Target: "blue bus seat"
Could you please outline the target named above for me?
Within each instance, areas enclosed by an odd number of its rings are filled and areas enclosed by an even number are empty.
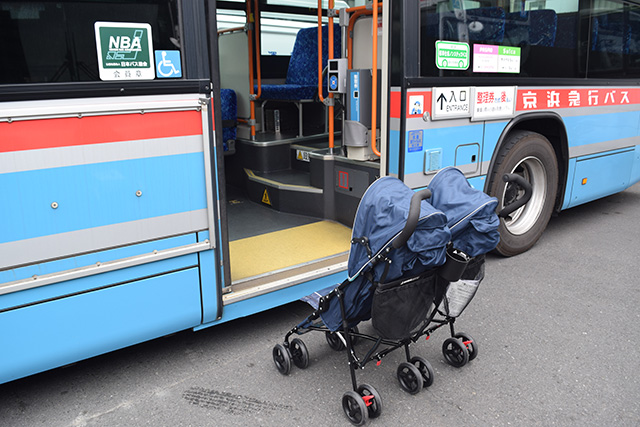
[[[318,57],[317,28],[313,27],[299,30],[295,41],[288,68],[285,84],[280,85],[274,84],[262,85],[260,99],[265,100],[311,100],[315,98],[317,93]],[[328,26],[324,25],[322,29],[322,69],[327,65],[328,53]],[[334,24],[334,57],[338,59],[341,55],[341,32],[338,24]]]
[[[226,152],[234,152],[233,147],[235,143],[237,128],[237,100],[235,91],[230,89],[221,89],[220,93],[222,125],[223,150]]]
[[[507,16],[506,31],[506,42],[511,46],[523,46],[528,45],[552,47],[555,43],[558,19],[555,10],[544,9],[542,10],[535,10],[522,13],[518,12],[511,13]]]
[[[300,29],[295,41],[288,68],[285,84],[270,84],[261,86],[261,97],[262,129],[265,130],[265,105],[270,101],[278,101],[293,102],[298,110],[298,130],[299,136],[303,136],[302,102],[312,102],[317,99],[318,85],[318,46],[317,27]],[[324,25],[322,29],[322,68],[326,68],[328,57],[328,26]],[[334,58],[341,58],[341,32],[338,24],[334,24]],[[322,82],[323,86],[323,97],[327,97],[326,82]]]

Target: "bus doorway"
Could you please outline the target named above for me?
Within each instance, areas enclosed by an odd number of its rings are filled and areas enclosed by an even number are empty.
[[[328,275],[345,269],[351,240],[351,227],[359,200],[370,183],[380,175],[380,158],[370,147],[371,130],[358,123],[364,130],[359,146],[349,147],[344,123],[354,122],[355,114],[350,111],[346,94],[329,92],[327,72],[329,62],[349,56],[348,45],[361,54],[350,58],[352,68],[358,67],[359,76],[365,76],[369,87],[356,89],[355,101],[368,100],[361,105],[363,117],[371,116],[372,12],[354,2],[339,2],[317,12],[318,4],[311,2],[306,7],[284,6],[285,2],[217,2],[217,16],[225,174],[227,195],[226,212],[229,247],[228,254],[230,274],[224,297],[225,305]]]

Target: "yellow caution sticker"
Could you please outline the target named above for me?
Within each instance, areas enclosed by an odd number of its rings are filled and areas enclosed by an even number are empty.
[[[262,199],[262,202],[271,206],[271,202],[266,188],[265,188]]]

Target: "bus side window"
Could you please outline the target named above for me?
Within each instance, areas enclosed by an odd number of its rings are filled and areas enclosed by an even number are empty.
[[[178,50],[180,42],[176,30],[178,24],[175,20],[178,15],[175,0],[156,0],[144,2],[136,2],[131,0],[111,3],[70,1],[50,2],[3,2],[0,11],[0,37],[3,41],[3,60],[0,69],[0,84],[49,83],[59,82],[100,81],[99,75],[95,31],[93,26],[85,23],[98,21],[115,22],[129,22],[151,24],[154,50]]]

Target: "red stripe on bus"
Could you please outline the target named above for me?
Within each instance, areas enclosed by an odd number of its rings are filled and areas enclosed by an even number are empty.
[[[139,114],[130,114],[49,119],[17,121],[0,123],[0,152],[7,152],[75,146],[114,142],[172,137],[195,135],[203,134],[201,113],[196,111],[185,111],[183,112],[162,112]]]
[[[401,92],[397,91],[391,91],[390,94],[390,118],[401,118]]]
[[[640,104],[640,89],[612,87],[613,88],[594,87],[590,88],[570,89],[518,89],[516,111],[528,111],[564,108],[597,107],[618,106]]]

